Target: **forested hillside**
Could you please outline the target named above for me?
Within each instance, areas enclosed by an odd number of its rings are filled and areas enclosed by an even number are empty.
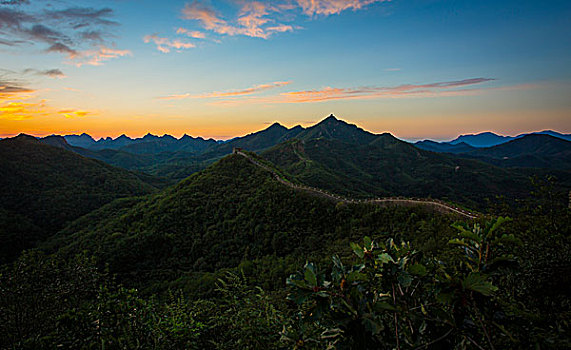
[[[395,214],[402,215],[402,223],[395,222],[391,224],[402,228],[401,232],[414,232],[414,226],[406,228],[407,209],[384,210],[374,205],[345,205],[302,191],[297,191],[278,182],[271,173],[251,163],[242,156],[232,155],[223,159],[207,169],[190,177],[176,186],[146,199],[113,203],[82,218],[65,228],[50,244],[50,249],[71,255],[83,251],[89,251],[110,267],[112,272],[137,276],[151,270],[178,274],[183,271],[212,272],[222,268],[234,268],[244,261],[271,256],[296,256],[301,259],[323,249],[322,240],[347,242],[349,232],[356,234],[373,234],[386,231]],[[453,221],[454,216],[443,216],[440,225]],[[432,212],[420,210],[426,218]],[[351,223],[345,220],[351,216]]]
[[[22,135],[15,138],[0,140],[0,213],[0,234],[2,242],[0,256],[0,261],[5,262],[17,257],[21,250],[31,247],[57,232],[67,223],[118,198],[149,194],[158,191],[155,187],[147,182],[148,176],[138,175],[125,170],[112,167],[102,162],[83,157],[65,149],[44,144],[30,136]]]
[[[342,348],[430,348],[432,343],[445,348],[463,343],[462,348],[565,348],[569,345],[567,277],[571,267],[570,218],[565,195],[551,179],[534,179],[532,195],[516,209],[499,199],[485,210],[491,215],[463,225],[453,225],[457,218],[421,208],[397,207],[385,208],[368,204],[345,204],[282,184],[268,171],[239,155],[230,155],[173,187],[151,196],[119,199],[73,222],[40,247],[43,252],[27,252],[12,265],[5,265],[0,276],[0,308],[11,310],[18,304],[26,315],[22,321],[11,311],[2,314],[2,345],[25,348],[84,348],[95,342],[107,348],[166,348],[173,349],[298,348],[321,349],[336,345]],[[493,215],[511,215],[513,220],[495,219]],[[40,300],[32,313],[30,300]]]
[[[517,172],[499,168],[475,161],[452,157],[418,149],[387,134],[377,136],[373,142],[361,146],[332,139],[313,139],[306,141],[295,140],[282,144],[262,153],[262,156],[309,185],[326,189],[338,193],[364,197],[385,196],[430,197],[458,202],[474,207],[484,207],[486,198],[493,198],[497,195],[505,194],[512,198],[523,198],[530,192],[528,176]]]

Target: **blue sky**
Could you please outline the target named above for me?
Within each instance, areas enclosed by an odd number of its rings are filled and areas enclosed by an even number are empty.
[[[151,133],[228,138],[264,128],[276,120],[287,126],[310,125],[331,113],[374,132],[389,132],[406,139],[450,139],[460,134],[491,130],[503,134],[550,129],[571,133],[571,29],[571,5],[569,1],[377,1],[373,0],[193,1],[16,1],[0,1],[0,125],[0,138],[22,132],[38,134],[89,132],[95,136],[140,135]]]

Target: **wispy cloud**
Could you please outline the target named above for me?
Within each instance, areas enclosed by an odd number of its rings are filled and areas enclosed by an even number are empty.
[[[267,39],[275,33],[291,32],[302,27],[290,23],[295,21],[300,15],[312,18],[316,16],[327,16],[341,13],[346,10],[360,10],[374,3],[386,2],[391,0],[286,0],[266,2],[258,1],[237,1],[241,6],[236,15],[228,19],[212,7],[200,1],[196,0],[185,4],[181,12],[182,18],[195,21],[205,30],[221,35],[235,36],[239,35]]]
[[[68,118],[84,117],[90,114],[92,114],[92,112],[83,110],[67,109],[63,110],[59,110],[57,113],[62,115]]]
[[[144,43],[148,43],[152,42],[156,44],[156,49],[163,53],[169,53],[173,49],[181,50],[182,49],[194,48],[196,45],[192,43],[185,41],[177,39],[172,40],[164,37],[159,37],[156,33],[151,35],[146,35],[143,39]]]
[[[23,120],[44,117],[54,117],[79,118],[94,114],[96,112],[76,109],[66,109],[58,110],[49,105],[47,100],[31,101],[8,101],[2,102],[0,99],[0,120]]]
[[[68,63],[72,64],[78,67],[85,65],[100,66],[106,61],[112,59],[125,56],[132,56],[131,50],[122,50],[102,45],[93,49],[77,52],[74,54],[70,54]]]
[[[29,2],[29,0],[1,0],[0,3],[0,5],[15,5],[28,4]]]
[[[39,46],[42,52],[64,54],[69,60],[84,59],[87,53],[93,52],[103,47],[114,47],[113,42],[109,39],[114,37],[111,29],[119,24],[112,20],[113,10],[109,8],[73,7],[65,7],[65,2],[59,2],[46,5],[44,9],[38,9],[38,6],[20,6],[28,3],[28,1],[10,1],[4,0],[1,5],[14,5],[0,7],[0,45],[5,46],[12,50],[30,49]]]
[[[370,87],[348,88],[339,88],[327,87],[322,89],[288,92],[281,94],[282,102],[291,103],[322,102],[320,101],[347,99],[361,99],[402,97],[436,95],[442,95],[444,91],[450,92],[453,89],[492,81],[495,79],[487,78],[472,78],[462,80],[421,84],[407,84],[391,87]],[[454,90],[457,95],[462,91]]]
[[[35,90],[24,86],[21,82],[14,80],[2,79],[4,78],[0,77],[0,100],[13,99],[32,94]]]
[[[183,19],[198,21],[203,28],[218,34],[231,36],[242,35],[267,39],[274,33],[291,31],[295,28],[291,25],[277,22],[277,20],[270,15],[282,12],[284,8],[279,6],[264,2],[252,1],[243,2],[237,17],[234,22],[230,22],[224,19],[212,8],[198,1],[186,4],[182,10],[182,15]]]
[[[515,90],[536,88],[536,85],[523,85],[496,87],[482,86],[477,85],[493,81],[496,79],[488,78],[472,78],[468,79],[450,81],[419,84],[404,84],[396,86],[380,86],[347,88],[327,87],[319,89],[309,90],[290,91],[268,96],[245,96],[242,98],[224,98],[224,96],[212,102],[212,104],[233,106],[237,105],[254,104],[306,103],[313,103],[330,101],[335,100],[356,100],[398,98],[439,97],[468,96],[476,95],[491,91],[502,90]]]
[[[47,101],[43,100],[39,102],[4,102],[0,101],[0,119],[7,120],[22,120],[47,115],[47,112],[45,112],[46,102]]]
[[[359,10],[374,3],[386,2],[391,0],[296,0],[296,3],[303,9],[303,13],[309,16],[320,15],[331,15],[338,14],[346,10]]]
[[[189,37],[197,39],[203,39],[207,36],[203,32],[194,30],[194,31],[189,30],[185,28],[179,27],[176,32],[178,34],[183,34]]]
[[[59,79],[64,78],[67,76],[59,69],[55,69],[41,70],[30,68],[23,70],[24,75],[25,74],[32,74],[42,76],[46,76],[52,78],[57,78]]]
[[[67,118],[80,117],[93,114],[95,112],[71,108],[59,109],[50,106],[49,101],[40,97],[41,90],[39,90],[29,87],[27,82],[21,79],[14,78],[15,75],[21,77],[27,74],[39,75],[53,77],[60,77],[65,75],[58,69],[41,70],[29,68],[19,72],[1,69],[2,73],[0,77],[0,120],[22,120],[43,117],[62,116]]]
[[[286,81],[278,81],[270,83],[257,85],[252,87],[240,90],[236,90],[220,92],[212,92],[198,95],[184,94],[178,94],[161,97],[157,99],[166,100],[175,100],[191,98],[203,99],[214,98],[230,98],[242,96],[255,94],[272,89],[288,85],[292,82]]]

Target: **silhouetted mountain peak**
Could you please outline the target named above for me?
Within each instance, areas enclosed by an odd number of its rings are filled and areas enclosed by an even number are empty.
[[[273,130],[282,129],[287,130],[287,128],[279,123],[277,122],[275,122],[269,126],[266,130]]]
[[[339,119],[338,119],[332,114],[331,114],[321,122],[332,122],[339,121]]]
[[[304,140],[319,138],[333,139],[349,143],[364,144],[371,142],[378,136],[362,129],[357,126],[338,119],[333,115],[331,115],[318,123],[300,132],[297,138]]]
[[[117,138],[114,140],[132,140],[131,138],[124,134],[121,135]]]
[[[23,133],[21,133],[15,137],[12,138],[12,140],[23,141],[38,141],[36,137]]]

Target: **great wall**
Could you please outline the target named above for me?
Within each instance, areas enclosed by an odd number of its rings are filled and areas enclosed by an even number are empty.
[[[271,168],[254,159],[249,155],[238,148],[234,148],[233,153],[244,157],[253,164],[271,173],[277,181],[293,189],[312,193],[316,195],[322,196],[338,202],[350,204],[371,204],[383,206],[425,206],[437,211],[451,213],[471,219],[477,219],[480,215],[476,213],[467,211],[461,208],[452,206],[446,202],[435,199],[409,198],[397,197],[386,197],[371,199],[352,199],[329,193],[320,189],[308,186],[294,184],[284,179]]]

